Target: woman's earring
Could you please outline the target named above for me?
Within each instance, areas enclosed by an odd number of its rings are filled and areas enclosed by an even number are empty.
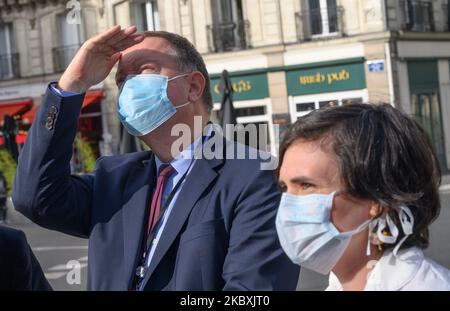
[[[381,252],[382,250],[382,246],[383,242],[379,240],[378,236],[377,235],[377,234],[372,232],[371,235],[371,244],[376,245],[377,245],[378,251]],[[384,232],[383,233],[384,235]]]

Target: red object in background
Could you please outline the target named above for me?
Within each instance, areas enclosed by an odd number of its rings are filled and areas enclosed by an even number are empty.
[[[97,103],[100,101],[103,96],[103,92],[99,90],[96,90],[92,91],[88,91],[85,96],[82,106],[82,110],[86,108],[92,104]],[[21,119],[23,124],[31,124],[33,121],[38,110],[39,110],[40,106],[34,106],[33,108],[24,114],[23,115]]]
[[[33,106],[33,100],[31,99],[22,99],[18,100],[4,101],[0,102],[0,124],[3,124],[4,116],[7,115],[13,117],[13,116],[22,114],[30,110]]]
[[[92,91],[88,91],[85,96],[83,103],[82,108],[83,109],[94,103],[95,103],[99,102],[102,98],[103,96],[103,92],[99,90],[94,90]]]
[[[39,109],[40,106],[35,105],[33,108],[21,116],[22,124],[23,124],[27,125],[32,123],[34,119],[35,115]]]
[[[15,140],[17,144],[24,144],[27,136],[27,133],[21,133],[16,135]],[[3,145],[3,138],[0,134],[0,145]]]

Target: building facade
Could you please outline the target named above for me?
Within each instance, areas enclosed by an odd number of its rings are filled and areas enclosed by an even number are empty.
[[[214,104],[213,119],[217,119],[217,112],[220,108],[219,82],[222,70],[227,69],[231,75],[239,124],[269,124],[269,133],[260,133],[275,153],[280,134],[274,131],[274,124],[285,126],[310,111],[324,106],[341,105],[351,102],[388,102],[413,116],[429,133],[434,143],[443,168],[450,169],[450,8],[448,0],[195,0],[101,0],[80,1],[82,23],[75,26],[65,23],[62,16],[68,14],[67,1],[0,0],[0,101],[30,98],[37,107],[47,82],[56,80],[80,43],[92,34],[115,24],[123,26],[136,25],[139,30],[164,30],[177,33],[188,38],[204,56],[211,79]],[[117,93],[113,73],[101,84],[91,90],[99,109],[85,112],[99,119],[102,134],[97,137],[104,146],[107,142],[111,151],[117,150],[121,128],[116,117]],[[93,103],[85,108],[94,109]],[[105,153],[104,147],[98,149]]]

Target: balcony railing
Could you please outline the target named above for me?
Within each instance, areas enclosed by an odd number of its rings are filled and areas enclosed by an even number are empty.
[[[78,45],[70,45],[58,47],[53,48],[53,57],[54,71],[57,72],[63,72],[67,67],[68,66],[75,55],[78,49],[79,49],[81,45],[77,44]]]
[[[401,4],[403,8],[404,20],[405,22],[402,29],[416,32],[435,32],[435,25],[434,21],[433,12],[432,2],[427,1],[413,0],[402,0]]]
[[[242,20],[237,22],[225,23],[216,24],[207,26],[209,52],[222,52],[240,50],[246,49],[250,48],[250,24],[247,20]]]
[[[20,76],[19,57],[19,53],[12,53],[10,54],[6,54],[0,55],[0,80],[5,80],[17,78]]]
[[[330,7],[326,9],[313,9],[306,12],[296,12],[297,37],[299,42],[316,39],[320,39],[337,36],[342,36],[345,34],[344,29],[343,17],[344,13],[344,8],[340,6],[335,7]]]

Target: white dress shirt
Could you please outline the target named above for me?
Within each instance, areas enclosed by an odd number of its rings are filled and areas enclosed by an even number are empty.
[[[151,261],[153,257],[159,240],[163,232],[168,219],[179,194],[182,190],[188,176],[194,165],[196,160],[194,154],[198,155],[201,150],[198,145],[202,142],[202,137],[198,137],[189,147],[184,150],[174,159],[169,164],[174,168],[174,172],[169,176],[164,188],[163,195],[161,201],[161,206],[164,206],[167,199],[182,177],[186,174],[186,176],[176,191],[161,219],[157,224],[155,228],[155,237],[151,243],[149,252],[146,261],[146,267],[150,266]],[[162,164],[168,164],[163,162],[155,155],[156,168],[157,173]],[[206,137],[210,136],[212,131],[212,126],[208,125],[206,132]]]
[[[420,248],[414,247],[400,250],[396,257],[391,251],[387,251],[380,259],[369,274],[367,282],[364,291],[446,291],[450,290],[450,270],[440,265],[434,261],[424,256],[423,252]],[[330,273],[328,291],[342,291],[343,287],[334,273]]]

